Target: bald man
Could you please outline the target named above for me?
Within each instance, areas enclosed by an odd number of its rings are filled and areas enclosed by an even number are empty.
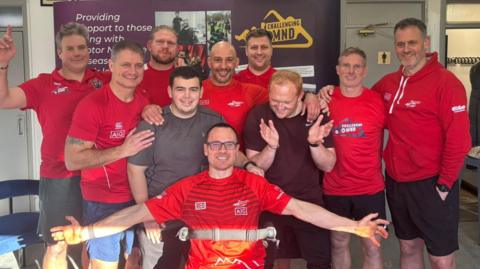
[[[208,58],[208,65],[211,71],[210,77],[203,82],[204,94],[199,104],[207,106],[211,109],[222,115],[228,123],[232,125],[238,133],[239,137],[243,137],[243,129],[247,115],[253,106],[268,102],[268,91],[263,87],[251,84],[242,83],[233,79],[234,73],[239,61],[237,57],[236,52],[232,44],[225,41],[217,42],[213,47]],[[243,149],[243,140],[241,142],[242,147]]]

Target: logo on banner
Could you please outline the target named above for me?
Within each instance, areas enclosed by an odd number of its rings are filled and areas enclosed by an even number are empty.
[[[275,10],[270,10],[263,19],[264,21],[271,16],[277,21],[271,22],[262,22],[260,27],[268,31],[272,34],[272,48],[308,48],[312,46],[313,42],[313,38],[305,29],[302,25],[302,18],[295,18],[291,16],[284,18]],[[238,41],[244,41],[246,44],[246,38],[250,30],[257,28],[254,26],[250,29],[246,29],[239,35],[235,35],[235,39]],[[293,41],[297,41],[302,35],[306,41],[302,43],[290,43]],[[281,44],[287,42],[289,44]]]

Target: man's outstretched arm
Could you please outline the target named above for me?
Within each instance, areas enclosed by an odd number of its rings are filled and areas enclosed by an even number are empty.
[[[123,231],[136,224],[147,221],[153,221],[154,219],[144,203],[142,203],[124,209],[113,214],[108,217],[88,226],[81,226],[75,218],[70,216],[65,217],[72,223],[70,225],[54,227],[50,230],[55,241],[64,241],[68,244],[77,244],[93,238],[103,237],[115,234]]]
[[[299,219],[317,226],[323,228],[335,231],[341,231],[355,234],[361,237],[369,238],[375,245],[379,246],[380,244],[375,237],[376,233],[384,238],[388,238],[388,232],[385,230],[384,225],[389,225],[388,221],[380,219],[372,220],[378,216],[378,213],[366,215],[361,221],[356,221],[343,217],[337,215],[317,205],[307,202],[292,198],[282,213],[284,215],[292,215]]]

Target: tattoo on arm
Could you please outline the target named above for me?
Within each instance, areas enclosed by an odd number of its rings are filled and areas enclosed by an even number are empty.
[[[85,141],[72,137],[68,136],[70,137],[67,137],[67,143],[69,144],[84,145]]]

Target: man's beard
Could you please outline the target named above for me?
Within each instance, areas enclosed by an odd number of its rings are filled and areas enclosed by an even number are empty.
[[[162,60],[161,58],[156,56],[156,55],[151,54],[152,59],[157,63],[160,64],[164,65],[168,65],[173,63],[175,59],[175,56],[167,59],[166,60]]]

